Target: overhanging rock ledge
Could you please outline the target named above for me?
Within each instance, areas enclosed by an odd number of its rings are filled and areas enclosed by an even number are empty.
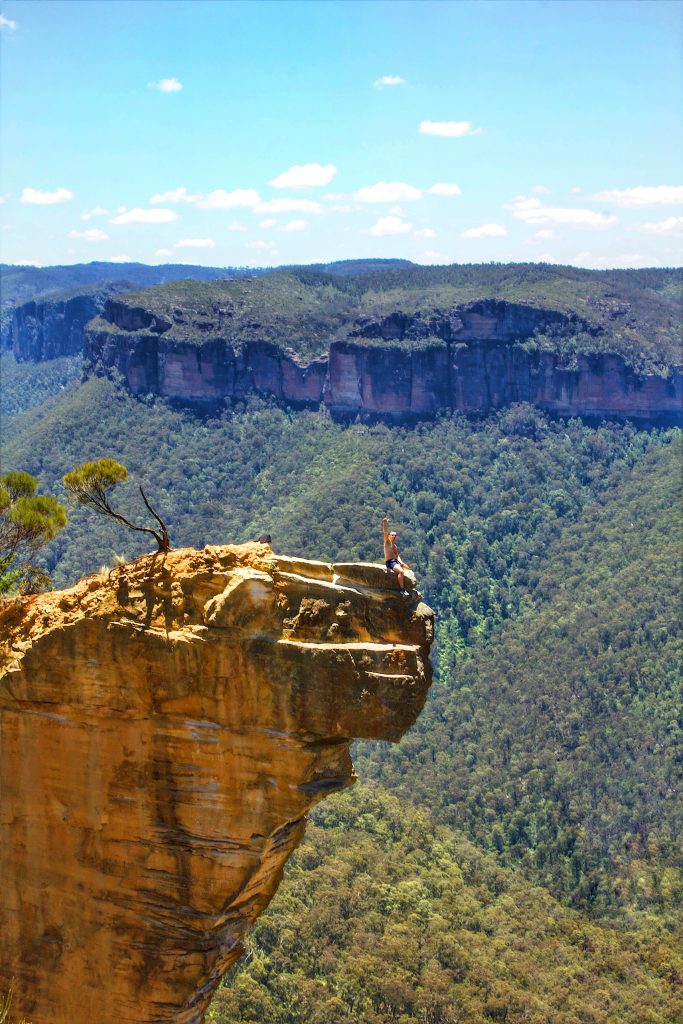
[[[433,614],[416,593],[403,599],[383,565],[323,563],[276,555],[264,544],[173,550],[80,581],[69,590],[3,602],[0,612],[0,992],[15,981],[15,1011],[37,1024],[85,1024],[97,1020],[122,1024],[199,1024],[220,976],[240,956],[245,933],[276,892],[285,862],[304,834],[306,813],[317,800],[355,780],[348,744],[353,737],[398,740],[416,720],[432,680],[428,654],[433,635]]]

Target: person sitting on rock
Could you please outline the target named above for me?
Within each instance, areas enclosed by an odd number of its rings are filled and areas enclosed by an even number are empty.
[[[388,532],[388,518],[384,517],[382,521],[384,542],[384,554],[387,571],[396,573],[398,580],[401,595],[405,597],[410,596],[405,586],[405,580],[403,570],[409,568],[408,564],[401,560],[396,543],[397,535],[396,531]]]

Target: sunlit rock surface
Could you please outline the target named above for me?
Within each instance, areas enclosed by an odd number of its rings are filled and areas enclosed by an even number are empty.
[[[36,1024],[199,1022],[221,975],[241,953],[245,933],[276,891],[285,862],[304,834],[306,812],[318,799],[354,781],[348,741],[353,737],[397,740],[415,720],[425,700],[431,677],[428,656],[434,617],[416,592],[404,599],[382,566],[325,563],[275,556],[265,544],[173,551],[85,579],[69,590],[3,603],[0,613],[0,993],[15,978],[15,1010]]]

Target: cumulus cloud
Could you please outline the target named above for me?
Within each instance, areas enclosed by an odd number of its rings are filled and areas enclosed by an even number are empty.
[[[102,230],[97,228],[85,229],[81,231],[73,230],[69,232],[68,237],[73,238],[79,238],[88,241],[99,241],[108,240],[109,236]]]
[[[671,205],[683,202],[683,186],[661,185],[657,186],[641,186],[623,189],[604,190],[593,195],[593,199],[622,206]]]
[[[660,235],[675,234],[683,231],[683,216],[672,216],[663,221],[647,223],[642,225],[639,230],[647,233]]]
[[[274,250],[276,247],[276,243],[272,241],[255,240],[250,242],[246,243],[246,247],[250,249],[269,250]]]
[[[170,78],[165,78],[155,82],[148,82],[146,87],[152,89],[167,93],[179,92],[183,87],[182,83],[174,77]]]
[[[132,258],[128,255],[117,255],[119,256],[110,257],[106,262],[119,263],[127,263],[132,262]]]
[[[197,202],[197,207],[208,209],[227,209],[243,207],[253,207],[260,202],[260,197],[257,191],[253,189],[236,189],[229,192],[223,189],[215,189]]]
[[[415,238],[431,238],[436,237],[436,233],[433,229],[429,228],[425,228],[417,230],[413,233]]]
[[[1,14],[0,15],[0,29],[5,28],[11,31],[16,29],[17,25],[16,21],[8,18]]]
[[[575,225],[593,227],[604,227],[618,223],[618,217],[581,208],[549,207],[545,206],[541,200],[535,197],[517,196],[510,203],[504,204],[504,208],[510,211],[513,217],[526,223],[539,226],[548,225]]]
[[[214,248],[216,244],[215,241],[209,238],[188,238],[177,241],[174,246],[176,249],[185,248],[199,248],[203,249],[208,248]]]
[[[301,219],[295,219],[282,226],[279,230],[283,232],[295,232],[304,230],[308,225],[308,221]]]
[[[537,240],[548,240],[552,239],[556,237],[556,232],[551,229],[540,229],[534,233],[534,238]]]
[[[277,224],[277,220],[273,218],[267,218],[259,222],[259,226],[263,228],[267,229],[276,225]]]
[[[387,182],[381,181],[372,186],[364,187],[354,192],[353,198],[360,202],[373,203],[394,203],[421,199],[422,192],[412,185],[401,182]]]
[[[173,251],[168,249],[162,248],[155,250],[155,256],[160,257],[169,257],[173,255]]]
[[[531,188],[532,192],[539,195],[544,194],[550,194],[552,190],[542,185],[536,185]]]
[[[461,189],[456,183],[436,183],[429,188],[429,193],[442,196],[457,196],[463,194]]]
[[[449,121],[439,122],[428,120],[423,120],[419,126],[419,133],[435,136],[448,137],[460,137],[481,134],[482,130],[481,128],[474,129],[470,121]]]
[[[227,232],[245,232],[248,230],[246,226],[238,223],[232,223],[227,226]]]
[[[179,203],[181,202],[194,203],[202,199],[202,195],[189,193],[186,187],[180,187],[163,193],[156,193],[149,200],[150,204]]]
[[[400,217],[394,216],[386,216],[378,220],[369,230],[369,234],[375,236],[384,236],[404,234],[412,231],[412,225],[403,221]]]
[[[494,223],[488,223],[483,225],[465,230],[461,233],[461,237],[466,238],[499,237],[507,235],[507,231],[504,226]]]
[[[269,182],[272,187],[279,188],[304,188],[325,186],[329,184],[337,172],[336,168],[333,164],[323,165],[316,163],[310,163],[305,165],[294,165]]]
[[[122,213],[110,219],[110,223],[115,224],[156,224],[172,222],[178,219],[176,213],[172,210],[160,208],[155,209],[133,208]]]
[[[446,254],[441,253],[437,251],[426,250],[416,257],[416,262],[423,264],[448,264],[452,262],[452,259]]]
[[[109,214],[109,210],[99,206],[85,211],[80,215],[80,219],[86,221],[91,219],[97,216],[104,216]]]
[[[392,75],[384,75],[373,82],[373,87],[380,89],[387,87],[397,86],[406,84],[406,80],[400,76]]]
[[[312,213],[319,213],[323,209],[318,201],[288,198],[282,198],[260,202],[254,208],[254,213],[287,213],[291,212]]]
[[[73,192],[63,187],[59,187],[52,192],[31,188],[24,188],[20,198],[20,202],[28,204],[45,205],[57,204],[71,200],[74,196]]]

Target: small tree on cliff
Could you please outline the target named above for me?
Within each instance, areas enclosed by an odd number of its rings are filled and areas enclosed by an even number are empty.
[[[29,593],[51,588],[51,581],[47,572],[34,564],[33,556],[64,529],[67,520],[65,508],[51,495],[37,495],[38,481],[27,472],[11,472],[0,476],[0,595],[16,592]]]
[[[169,552],[171,545],[166,525],[150,504],[141,485],[139,490],[146,507],[158,524],[157,528],[138,526],[113,509],[109,500],[109,492],[119,483],[126,480],[128,475],[126,467],[109,458],[105,458],[92,462],[86,462],[63,477],[64,485],[71,499],[79,504],[92,508],[99,513],[115,520],[133,531],[148,534],[155,538],[160,552]]]

